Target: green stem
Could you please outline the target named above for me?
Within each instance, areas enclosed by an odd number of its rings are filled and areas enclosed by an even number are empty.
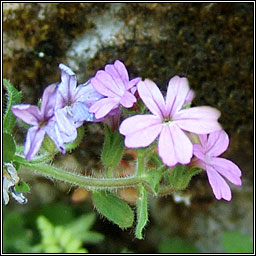
[[[59,168],[44,164],[31,161],[29,162],[22,157],[16,155],[14,159],[19,163],[24,166],[44,176],[50,177],[52,178],[85,188],[89,190],[100,189],[114,189],[118,188],[135,186],[142,183],[147,192],[152,194],[156,194],[155,193],[152,187],[146,180],[146,175],[143,174],[144,170],[144,156],[139,158],[138,164],[138,168],[139,172],[134,175],[128,177],[116,178],[105,178],[99,177],[101,178],[83,176],[74,172],[65,170]],[[173,188],[168,186],[164,186],[159,188],[158,196],[162,196],[170,194],[175,190]]]
[[[143,182],[142,178],[134,176],[127,177],[123,178],[95,178],[83,176],[76,173],[51,166],[47,165],[39,164],[32,164],[28,162],[23,161],[19,163],[43,175],[62,181],[66,182],[89,189],[111,189],[130,186],[134,186],[138,184]]]
[[[46,152],[41,155],[34,158],[33,160],[29,161],[29,163],[33,164],[37,163],[46,162],[52,160],[55,154],[47,152]],[[16,155],[15,155],[13,160],[18,162],[22,164],[23,162],[25,163],[27,162],[22,156]]]
[[[140,177],[141,176],[143,175],[145,168],[145,160],[144,149],[138,149],[137,152],[137,165],[136,176]]]

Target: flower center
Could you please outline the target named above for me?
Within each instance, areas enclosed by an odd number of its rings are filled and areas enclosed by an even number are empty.
[[[163,118],[163,119],[162,123],[168,125],[170,125],[173,120],[172,121],[171,117],[167,117]]]
[[[42,127],[46,125],[47,121],[44,120],[44,121],[39,122],[39,126]]]

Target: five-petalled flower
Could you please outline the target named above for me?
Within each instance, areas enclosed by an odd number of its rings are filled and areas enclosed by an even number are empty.
[[[76,128],[80,127],[84,121],[94,121],[94,114],[89,112],[89,107],[96,101],[104,97],[96,91],[91,85],[90,80],[84,84],[77,86],[77,81],[75,73],[68,67],[64,64],[60,64],[59,67],[61,71],[61,81],[58,87],[55,109],[55,115],[59,130],[62,132],[65,142],[69,142],[75,140],[77,136],[77,132]]]
[[[139,82],[137,86],[139,95],[152,114],[140,115],[136,115],[128,118],[122,122],[119,130],[121,134],[125,135],[125,145],[129,148],[139,148],[149,146],[159,135],[158,148],[158,152],[164,164],[168,166],[173,166],[178,163],[185,164],[189,163],[193,154],[193,147],[192,143],[184,131],[200,134],[206,134],[221,129],[220,125],[217,121],[221,113],[216,109],[206,106],[195,107],[183,109],[184,104],[193,98],[186,78],[181,78],[175,75],[169,82],[165,101],[160,91],[154,82],[148,79],[144,81]]]
[[[229,143],[229,139],[227,134],[224,130],[220,130],[209,134],[199,135],[199,137],[201,144],[194,144],[193,147],[194,154],[197,159],[193,160],[193,165],[196,165],[205,170],[206,170],[209,182],[212,188],[215,197],[219,200],[222,198],[228,201],[230,201],[232,197],[230,188],[226,182],[221,176],[222,175],[232,183],[237,186],[241,186],[241,171],[238,166],[231,161],[223,158],[217,157],[227,150]]]
[[[129,81],[129,78],[127,70],[124,64],[121,61],[117,60],[113,64],[109,64],[105,66],[105,70],[98,70],[94,78],[92,78],[91,82],[96,91],[105,96],[104,98],[99,100],[94,104],[90,108],[90,112],[95,113],[95,117],[98,119],[105,117],[112,110],[116,109],[121,105],[126,108],[131,108],[136,101],[136,97],[133,95],[132,90],[141,79],[140,78],[136,78]]]
[[[63,137],[58,129],[54,115],[54,108],[56,101],[56,97],[57,87],[55,83],[45,88],[43,95],[40,110],[37,106],[26,104],[21,104],[12,106],[12,111],[15,116],[19,118],[27,124],[32,125],[29,129],[27,133],[24,151],[24,154],[27,160],[31,160],[35,156],[39,150],[42,144],[45,134],[47,134],[55,143],[58,148],[64,153],[65,151]]]

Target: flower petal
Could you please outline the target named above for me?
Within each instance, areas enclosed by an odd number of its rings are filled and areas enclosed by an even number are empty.
[[[40,148],[42,144],[45,134],[45,130],[37,126],[35,126],[30,128],[29,129],[27,133],[25,145],[24,150],[25,159],[30,160],[36,155]]]
[[[133,78],[135,79],[130,80],[126,88],[126,90],[129,90],[138,84],[141,80],[141,78],[139,77],[137,78]]]
[[[180,128],[184,130],[198,134],[205,134],[213,132],[217,130],[222,130],[221,126],[217,121],[217,120],[220,116],[220,112],[216,109],[211,107],[203,106],[199,106],[201,107],[195,107],[181,110],[174,115],[173,118]]]
[[[137,132],[131,133],[125,136],[125,143],[126,147],[131,148],[137,148],[144,147],[148,146],[154,141],[161,131],[162,127],[162,124],[157,124],[150,126],[146,127],[142,130],[138,130]]]
[[[121,124],[119,130],[121,134],[126,135],[132,134],[141,131],[141,132],[148,127],[154,126],[161,123],[162,119],[157,116],[151,115],[135,115],[124,120]]]
[[[47,134],[52,140],[62,153],[63,154],[65,154],[66,151],[65,150],[64,142],[68,142],[67,143],[74,141],[77,135],[77,132],[76,132],[70,136],[66,136],[66,135],[62,133],[62,135],[60,132],[57,124],[55,119],[54,118],[50,120],[49,120],[47,124],[44,128]]]
[[[199,159],[205,162],[206,161],[205,158],[205,151],[203,147],[201,145],[197,144],[193,144],[193,154]]]
[[[119,104],[119,98],[104,98],[96,102],[90,107],[89,112],[94,113],[95,113],[96,120],[97,119],[99,119],[107,115],[111,110],[116,108]]]
[[[56,98],[58,89],[57,84],[57,82],[46,87],[43,93],[41,106],[40,109],[41,113],[44,118],[45,119],[49,118],[54,115],[54,111],[56,104]]]
[[[238,166],[231,161],[226,159],[217,157],[213,157],[211,163],[211,164],[215,169],[218,172],[226,178],[235,185],[240,186],[242,185],[241,176],[242,175],[241,171]]]
[[[184,104],[189,91],[189,86],[188,81],[185,77],[181,78],[178,76],[174,76],[169,82],[167,91],[166,100],[166,112],[167,116],[173,116],[176,112],[180,110]]]
[[[94,119],[94,114],[89,112],[89,109],[84,103],[80,102],[76,102],[71,109],[72,117],[74,121],[76,128],[78,127],[81,126],[82,123],[80,122],[87,121],[93,121]],[[78,126],[76,125],[77,121],[78,122],[81,124]]]
[[[120,103],[122,105],[126,108],[131,108],[136,101],[136,97],[132,94],[130,92],[126,91],[123,97],[121,98]]]
[[[77,82],[76,76],[75,74],[70,68],[65,65],[61,63],[60,65],[59,63],[59,67],[61,71],[61,83],[59,84],[58,93],[60,93],[65,102],[72,101],[73,101],[73,96],[74,98]]]
[[[195,95],[194,91],[191,89],[190,88],[186,96],[184,103],[185,104],[192,102],[193,98],[194,100]]]
[[[209,182],[211,186],[216,199],[220,200],[222,198],[228,201],[230,201],[232,198],[231,190],[227,183],[226,182],[218,173],[215,169],[208,165],[206,166],[206,170]]]
[[[124,91],[119,88],[116,84],[111,75],[106,72],[102,70],[98,70],[94,78],[92,78],[91,82],[96,91],[105,96],[112,97],[121,97],[124,93]]]
[[[186,164],[190,162],[192,155],[192,153],[193,149],[192,144],[188,137],[182,132],[178,126],[174,125],[164,125],[159,138],[158,150],[159,154],[163,161],[167,166],[173,166],[177,164],[177,163]]]
[[[207,154],[211,156],[218,156],[220,155],[227,150],[229,143],[229,139],[227,134],[224,130],[220,130],[218,131],[217,131],[210,133],[208,137],[207,150],[208,151]]]
[[[66,108],[59,109],[55,111],[55,116],[58,127],[61,133],[63,133],[67,135],[68,136],[72,136],[72,134],[76,133],[76,129],[74,125],[74,122],[70,113],[68,107],[64,107]]]
[[[205,150],[206,153],[207,150],[208,136],[207,134],[198,134],[198,136],[200,140],[202,148]]]
[[[38,108],[38,107],[32,105],[26,104],[22,104],[18,105],[14,105],[11,109],[14,115],[26,123],[32,125],[38,125],[39,122],[42,121],[42,117]]]
[[[105,71],[112,77],[120,91],[125,91],[126,87],[125,84],[129,82],[127,81],[122,79],[122,74],[119,74],[118,70],[116,69],[114,65],[110,64],[109,64],[105,66]]]
[[[86,104],[87,106],[91,106],[94,102],[104,97],[104,96],[98,93],[94,88],[91,83],[91,79],[84,84],[79,85],[76,89],[76,94],[74,100],[76,102],[82,102]]]
[[[127,70],[125,66],[121,61],[117,60],[114,62],[114,66],[122,80],[125,86],[127,84],[129,80],[129,76]]]
[[[160,116],[158,117],[163,117],[165,114],[165,104],[164,99],[159,89],[156,84],[152,81],[148,79],[145,79],[145,81],[140,81],[137,86],[139,94],[141,98],[150,111],[154,114]]]

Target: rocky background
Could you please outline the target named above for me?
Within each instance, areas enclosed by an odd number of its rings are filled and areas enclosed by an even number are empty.
[[[153,253],[158,251],[157,246],[163,239],[179,236],[195,244],[201,252],[210,253],[224,252],[220,240],[221,232],[228,230],[237,230],[245,234],[253,236],[253,97],[254,93],[253,76],[253,3],[19,3],[3,3],[3,76],[11,81],[23,94],[23,102],[36,104],[44,88],[50,83],[59,81],[60,75],[58,64],[62,62],[71,67],[76,74],[80,83],[85,82],[108,63],[112,63],[117,59],[122,60],[128,68],[130,77],[140,76],[154,80],[164,92],[170,78],[175,75],[186,76],[196,93],[193,105],[207,105],[218,108],[223,113],[219,121],[230,136],[230,148],[223,156],[238,164],[243,173],[243,187],[233,187],[233,200],[229,202],[215,200],[205,175],[201,175],[193,179],[188,189],[182,194],[158,199],[154,198],[150,199],[150,220],[145,231],[145,240],[141,241],[134,239],[133,230],[121,231],[113,225],[99,218],[95,227],[105,234],[105,242],[99,246],[88,248],[91,253],[118,253],[124,248],[140,253]],[[28,196],[30,203],[22,207],[10,203],[10,208],[22,212],[27,208],[38,209],[41,205],[63,200],[68,204],[72,204],[76,207],[93,209],[90,199],[76,205],[71,199],[72,191],[66,184],[53,184],[42,178],[24,172],[23,177],[32,187],[32,193]],[[88,136],[81,147],[71,156],[59,156],[56,160],[81,166],[85,169],[98,165],[100,150],[103,140],[103,133],[99,124],[87,124]],[[17,129],[17,139],[23,142],[26,131]]]

